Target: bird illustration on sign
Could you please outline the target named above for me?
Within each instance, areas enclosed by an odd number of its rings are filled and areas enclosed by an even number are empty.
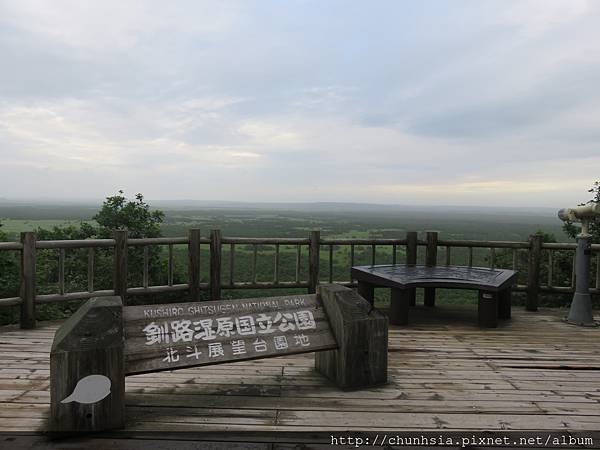
[[[94,374],[85,377],[79,380],[72,393],[60,402],[65,403],[76,402],[84,404],[90,404],[95,403],[105,398],[110,394],[111,380],[107,377],[103,375]]]

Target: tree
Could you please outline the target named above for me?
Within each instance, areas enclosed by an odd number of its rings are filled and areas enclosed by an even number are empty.
[[[571,274],[573,258],[573,254],[571,251],[557,250],[553,250],[553,259],[552,284],[555,286],[569,286],[571,279]],[[543,305],[556,306],[564,306],[569,304],[572,294],[551,293],[552,295],[540,294],[540,302]],[[519,278],[519,283],[525,283],[527,279],[528,257],[528,253],[524,251],[518,251],[517,268],[520,273]],[[500,268],[512,268],[512,258],[513,252],[510,248],[498,252],[496,256],[496,265]],[[548,249],[543,249],[541,257],[540,278],[542,286],[547,283],[549,272],[548,262],[549,260]],[[556,243],[557,241],[554,234],[538,229],[534,234],[542,236],[542,243]],[[524,301],[524,297],[519,300]],[[485,259],[489,262],[489,258]]]
[[[581,227],[567,220],[563,226],[563,231],[572,238],[574,238],[581,232]],[[592,242],[596,243],[600,242],[600,225],[599,221],[593,221],[589,227],[589,231],[592,236]],[[593,202],[600,203],[600,181],[595,181],[590,189],[588,189],[588,192],[593,194],[592,199],[588,203]],[[586,203],[581,203],[579,206],[585,205]]]
[[[2,251],[0,254],[0,297],[10,297],[18,295],[16,292],[17,285],[16,281],[15,272],[17,258],[16,257],[16,252],[10,252]],[[0,221],[0,242],[7,240],[7,235],[2,229],[3,224]]]
[[[135,200],[128,201],[121,189],[116,196],[107,197],[100,210],[93,218],[98,224],[98,237],[111,237],[114,229],[127,229],[130,238],[149,238],[161,236],[160,226],[164,219],[164,213],[159,210],[151,211],[149,205],[145,202],[142,194],[138,192],[135,196]]]
[[[59,251],[38,249],[37,254],[37,285],[39,294],[50,294],[58,291],[59,266]],[[66,249],[65,254],[65,288],[67,292],[87,290],[87,249]],[[39,228],[35,229],[37,240],[79,240],[97,237],[97,230],[91,225],[83,221],[78,225],[71,225],[55,226],[50,229]],[[95,288],[109,289],[110,285],[109,281],[110,271],[103,269],[106,264],[105,258],[101,260],[101,255],[96,255],[96,261],[97,273],[95,281]]]
[[[128,238],[160,237],[160,226],[165,214],[158,210],[152,211],[141,193],[136,194],[134,200],[129,200],[123,195],[123,191],[119,190],[117,195],[107,197],[97,214],[92,217],[98,224],[83,222],[77,225],[54,226],[51,230],[40,228],[36,230],[38,240],[65,240],[99,238],[112,238],[113,229],[128,229]],[[65,278],[67,291],[87,290],[87,249],[75,249],[65,251]],[[58,251],[38,251],[38,284],[40,293],[57,292],[58,283]],[[94,289],[112,289],[112,250],[100,248],[94,250],[95,268]],[[130,248],[128,254],[129,282],[137,286],[141,285],[143,266],[143,248]],[[161,272],[160,261],[160,249],[153,245],[149,250],[149,280],[158,278]]]
[[[37,240],[62,240],[101,239],[112,238],[114,229],[128,229],[128,238],[152,238],[161,236],[161,224],[164,218],[164,212],[157,210],[151,210],[141,193],[136,194],[134,199],[130,200],[125,197],[123,191],[119,190],[117,194],[106,198],[97,214],[92,218],[96,223],[82,222],[78,225],[55,226],[50,229],[36,228]],[[66,292],[87,291],[88,287],[87,273],[89,250],[85,249],[66,249],[65,254],[65,288]],[[37,294],[48,294],[58,292],[59,274],[59,252],[55,250],[38,249],[37,254]],[[0,252],[0,298],[17,296],[19,275],[18,252]],[[114,251],[109,248],[95,248],[93,252],[94,262],[94,290],[112,289],[112,277]],[[160,258],[162,246],[148,246],[149,265],[149,284],[166,284],[167,263]],[[68,317],[80,306],[81,301],[40,304],[37,314],[40,320]],[[128,247],[128,260],[129,286],[142,286],[143,264],[143,249],[139,247]],[[177,296],[153,295],[145,295],[138,300],[147,303],[166,300],[181,300],[182,293],[176,292]],[[9,323],[18,320],[18,308],[0,310],[0,323]],[[175,273],[175,280],[185,279],[185,274]],[[0,228],[0,242],[8,238]]]
[[[98,224],[96,235],[100,238],[111,238],[114,230],[128,230],[128,238],[152,238],[161,236],[161,224],[164,219],[164,213],[159,210],[151,210],[150,205],[145,202],[142,194],[138,192],[133,200],[129,200],[123,195],[123,191],[119,190],[117,195],[107,197],[98,213],[92,217]],[[128,251],[128,259],[129,273],[128,280],[131,285],[138,286],[142,284],[143,268],[143,247],[130,247]],[[161,248],[157,246],[148,246],[149,276],[150,284],[156,283],[160,278],[164,278],[165,269],[161,263],[160,258]]]
[[[18,275],[19,271],[18,260],[18,252],[14,251],[0,251],[0,298],[14,297],[19,295],[18,290]],[[0,308],[0,324],[13,322],[18,318],[18,310],[15,308]],[[2,229],[3,224],[0,221],[0,242],[7,240],[7,235]]]
[[[13,267],[15,263],[14,255],[9,254],[13,252],[2,251],[0,254],[0,297],[10,297],[15,296],[16,284],[13,272],[14,272]],[[0,221],[0,242],[7,240],[7,236],[2,229],[3,224]]]
[[[589,232],[592,237],[592,243],[600,243],[600,221],[596,220],[591,222],[589,226]],[[581,227],[567,220],[563,226],[563,231],[572,238],[575,238],[581,231]],[[592,194],[592,198],[587,203],[591,202],[600,203],[600,181],[595,181],[590,189],[587,191]],[[596,266],[597,262],[597,258],[593,258],[591,265],[591,272],[594,273],[598,270]],[[597,306],[600,297],[596,296],[592,296],[592,299],[595,300]],[[579,206],[585,205],[586,203],[581,203]]]

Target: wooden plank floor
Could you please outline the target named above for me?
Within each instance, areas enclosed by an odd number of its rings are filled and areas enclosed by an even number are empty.
[[[390,328],[389,363],[389,384],[376,388],[346,392],[338,390],[313,370],[313,355],[302,355],[127,377],[126,388],[127,430],[138,432],[155,431],[250,431],[386,430],[399,432],[403,430],[600,430],[600,329],[571,326],[560,321],[565,311],[543,309],[534,313],[515,307],[512,320],[501,324],[496,330],[477,328],[475,307],[440,306],[431,311],[419,306],[411,312],[411,326]],[[49,351],[57,323],[40,323],[36,330],[21,330],[15,327],[0,327],[0,431],[43,431],[49,408]]]

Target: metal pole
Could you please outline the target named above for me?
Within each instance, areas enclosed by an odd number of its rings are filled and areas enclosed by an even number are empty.
[[[569,313],[565,320],[569,323],[584,326],[597,326],[593,319],[592,304],[589,292],[589,274],[591,254],[591,235],[582,233],[576,237],[577,245],[575,266],[576,274],[576,288],[571,305]]]

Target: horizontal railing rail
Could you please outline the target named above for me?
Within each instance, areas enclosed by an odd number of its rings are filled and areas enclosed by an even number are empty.
[[[23,244],[15,242],[0,242],[0,251],[3,250],[22,250],[23,248]]]
[[[451,240],[438,239],[438,232],[427,232],[424,239],[418,239],[417,232],[407,232],[405,238],[320,238],[320,231],[312,231],[307,238],[258,238],[221,236],[221,230],[211,230],[209,237],[201,237],[199,229],[191,229],[186,237],[129,238],[127,230],[116,230],[112,239],[56,240],[37,240],[34,232],[22,232],[20,242],[0,242],[0,251],[20,252],[19,296],[0,298],[0,306],[21,306],[21,327],[26,328],[35,326],[35,313],[37,304],[79,300],[100,296],[120,295],[126,300],[128,295],[149,294],[187,291],[191,301],[199,301],[204,290],[212,301],[221,298],[221,289],[252,289],[297,288],[315,292],[319,281],[333,282],[352,287],[356,285],[349,271],[360,258],[362,264],[417,264],[420,246],[426,249],[422,263],[430,265],[440,264],[440,257],[445,265],[460,265],[470,267],[474,266],[474,250],[486,249],[490,252],[483,259],[491,269],[498,266],[500,251],[504,268],[526,271],[527,279],[525,284],[517,284],[515,290],[527,293],[527,309],[536,311],[540,292],[557,293],[574,293],[574,265],[575,243],[543,243],[541,235],[533,235],[526,241]],[[38,250],[55,250],[58,254],[58,293],[42,294],[36,292],[36,263]],[[87,291],[67,292],[65,279],[66,251],[73,249],[87,249]],[[152,246],[167,246],[167,285],[150,285],[150,250]],[[112,289],[95,289],[96,249],[112,250]],[[129,286],[128,251],[129,247],[142,249],[142,280],[140,286]],[[187,283],[174,283],[174,245],[187,245]],[[572,252],[570,259],[571,273],[570,285],[556,285],[556,252]],[[258,280],[258,256],[265,257],[265,246],[272,254],[273,274],[270,280]],[[236,280],[237,259],[240,254],[239,245],[250,260],[249,276],[244,280]],[[600,293],[600,244],[592,244],[592,251],[595,255],[595,286],[589,290],[593,293]],[[289,280],[281,277],[282,253],[293,261],[294,268]],[[201,282],[200,254],[203,245],[206,249],[208,280]],[[339,252],[343,252],[347,268],[348,279],[336,279],[336,275],[344,272],[335,261]],[[540,276],[542,267],[547,271],[543,281]],[[228,267],[223,271],[224,255]],[[527,256],[525,263],[522,256],[525,252]],[[457,264],[457,253],[461,259]]]
[[[58,249],[81,248],[101,248],[114,247],[117,242],[113,239],[88,239],[84,240],[41,240],[35,242],[35,249]]]

